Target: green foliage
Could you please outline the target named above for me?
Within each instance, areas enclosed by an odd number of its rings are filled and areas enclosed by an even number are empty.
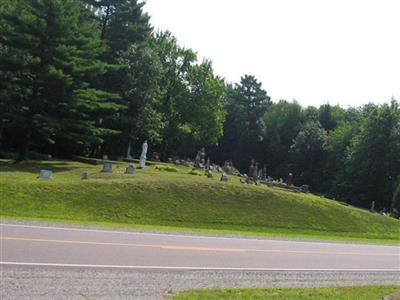
[[[109,49],[108,53],[111,57],[119,52],[124,52],[133,44],[144,41],[150,34],[151,30],[149,22],[149,16],[143,13],[143,7],[145,3],[134,0],[82,0],[90,5],[98,22],[101,33],[100,35],[101,39],[105,42]]]
[[[396,183],[395,188],[392,199],[392,208],[398,210],[396,211],[400,212],[400,175],[397,180],[397,185]]]
[[[324,157],[324,152],[326,148],[327,134],[318,122],[311,121],[304,124],[302,128],[294,140],[291,147],[291,151],[296,161],[297,170],[297,174],[301,174],[300,179],[302,184],[311,184],[317,191],[319,186],[317,171]]]
[[[19,133],[19,141],[20,159],[26,159],[33,138],[53,144],[57,137],[68,139],[72,143],[84,144],[91,141],[101,141],[103,136],[112,132],[98,127],[88,116],[95,110],[116,110],[119,106],[108,103],[108,99],[116,96],[90,88],[88,83],[90,79],[105,72],[107,66],[98,59],[102,50],[95,25],[86,15],[80,2],[75,0],[35,0],[31,1],[21,0],[12,1],[7,0],[1,10],[1,19],[6,21],[0,28],[0,75],[4,90],[1,94],[1,102],[5,102],[6,110],[3,117],[8,119],[10,125],[15,127]]]
[[[254,76],[246,75],[241,78],[240,84],[228,87],[224,100],[227,113],[227,120],[224,126],[225,131],[225,135],[221,142],[223,151],[227,154],[226,159],[230,159],[234,160],[240,169],[244,169],[252,158],[261,156],[261,153],[257,153],[257,149],[261,149],[262,142],[265,128],[263,117],[266,112],[271,105],[271,101],[265,90],[262,89],[261,84]]]
[[[196,141],[208,145],[212,145],[217,144],[223,133],[223,123],[225,119],[225,113],[222,107],[221,99],[225,89],[224,81],[219,78],[214,76],[211,64],[208,60],[201,64],[193,66],[188,75],[188,84],[187,88],[189,97],[187,103],[183,108],[184,120],[186,126],[190,129],[190,133]]]
[[[162,138],[161,136],[164,123],[162,112],[160,110],[163,91],[160,85],[162,70],[159,58],[155,50],[150,47],[147,43],[132,45],[127,51],[120,55],[117,63],[122,66],[118,73],[119,83],[122,102],[127,108],[120,110],[118,115],[107,119],[108,124],[123,133],[116,139],[113,137],[107,140],[103,146],[108,152],[121,153],[121,149],[126,149],[130,143],[135,145],[139,145],[146,139],[153,145],[161,142]]]
[[[350,203],[367,207],[375,200],[377,209],[391,206],[391,201],[396,181],[400,168],[400,110],[399,105],[395,100],[390,104],[385,104],[380,106],[368,108],[367,114],[361,125],[359,133],[354,136],[348,148],[344,172],[341,174],[340,181],[341,195],[348,199],[351,199]]]
[[[319,117],[318,119],[322,127],[328,132],[334,130],[339,124],[340,123],[344,121],[345,114],[345,110],[339,106],[335,106],[333,107],[328,104],[324,104],[326,105],[321,105],[319,108]]]
[[[286,154],[289,153],[291,146],[301,127],[301,119],[302,107],[295,101],[289,102],[282,100],[277,103],[272,105],[264,115],[263,119],[265,124],[265,132],[264,139],[265,151],[269,158],[267,162],[270,168],[275,169],[276,175],[280,177],[284,177],[293,170],[289,170],[290,162],[290,156]]]

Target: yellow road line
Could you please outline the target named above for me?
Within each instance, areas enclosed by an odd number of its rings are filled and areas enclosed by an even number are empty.
[[[399,254],[383,253],[359,252],[348,252],[334,251],[330,252],[322,251],[317,251],[309,250],[311,251],[291,250],[281,250],[277,249],[273,250],[261,249],[233,248],[202,247],[170,245],[148,244],[125,243],[103,242],[88,241],[70,240],[37,239],[32,238],[12,237],[2,236],[0,240],[25,241],[32,242],[52,243],[71,244],[98,245],[116,246],[137,247],[141,247],[156,248],[166,250],[174,250],[197,251],[226,252],[237,252],[241,253],[248,252],[279,253],[294,254],[311,254],[334,255],[343,255],[366,256],[394,256],[399,257]]]
[[[86,241],[57,240],[43,239],[22,238],[16,237],[0,237],[1,240],[27,241],[33,242],[56,243],[76,244],[99,245],[119,246],[142,247],[157,248],[169,250],[181,250],[204,251],[211,251],[234,252],[245,252],[249,249],[242,249],[220,248],[194,247],[178,246],[171,246],[152,244],[147,244],[125,243],[98,242]]]

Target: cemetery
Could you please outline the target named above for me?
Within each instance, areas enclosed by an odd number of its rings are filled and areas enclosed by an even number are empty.
[[[285,179],[272,179],[262,167],[260,171],[255,161],[250,163],[250,170],[253,176],[238,173],[231,162],[227,162],[222,166],[215,164],[201,153],[193,160],[175,158],[166,163],[147,160],[146,151],[143,151],[139,160],[129,161],[119,160],[81,158],[77,161],[63,161],[52,159],[45,161],[33,161],[20,165],[14,165],[11,160],[0,159],[0,172],[6,175],[0,184],[2,192],[2,217],[39,219],[66,222],[105,224],[109,226],[166,229],[180,231],[195,231],[215,233],[219,232],[244,235],[363,240],[379,242],[399,242],[400,226],[397,220],[347,205],[309,193],[308,187],[296,187],[291,182],[291,176]]]

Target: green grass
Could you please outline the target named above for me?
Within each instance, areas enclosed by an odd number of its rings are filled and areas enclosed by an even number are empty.
[[[98,224],[103,226],[134,227],[180,231],[195,231],[199,232],[237,234],[256,236],[271,236],[319,239],[352,240],[392,243],[398,243],[400,239],[400,221],[352,207],[343,205],[338,202],[309,194],[301,194],[264,186],[242,185],[237,177],[232,177],[230,182],[220,182],[218,175],[211,179],[201,176],[188,175],[190,168],[173,166],[177,172],[167,172],[152,166],[142,170],[138,169],[134,175],[123,174],[127,164],[122,163],[113,166],[113,173],[100,173],[101,166],[67,161],[48,161],[36,162],[20,165],[13,165],[8,161],[0,159],[0,213],[3,218],[47,220],[70,223]],[[54,173],[54,179],[49,181],[37,179],[40,169],[51,169]],[[87,170],[90,174],[90,180],[81,180],[81,173]]]
[[[399,291],[399,287],[393,286],[353,286],[351,287],[336,287],[314,288],[285,288],[255,289],[236,289],[214,290],[195,290],[176,294],[173,298],[174,300],[217,299],[246,299],[250,300],[255,299],[278,300],[351,300],[378,300],[385,296],[393,293]]]

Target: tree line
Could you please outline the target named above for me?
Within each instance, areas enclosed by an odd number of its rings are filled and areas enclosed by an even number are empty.
[[[160,153],[163,159],[175,156],[193,158],[197,150],[204,146],[212,160],[221,163],[229,159],[242,172],[246,171],[252,159],[267,167],[268,175],[285,178],[289,172],[293,173],[296,185],[309,184],[313,191],[359,206],[368,207],[374,200],[377,208],[398,206],[400,194],[400,103],[394,99],[385,104],[345,108],[325,104],[318,107],[303,107],[295,101],[273,102],[255,76],[244,75],[238,83],[232,84],[215,74],[210,60],[199,61],[196,52],[180,45],[172,33],[153,30],[149,17],[143,10],[144,3],[136,0],[2,0],[0,6],[0,151],[17,153],[16,161],[25,161],[33,151],[68,158],[78,155],[100,157],[104,154],[111,156],[124,156],[131,152],[137,155],[143,140],[148,139],[152,150]]]

